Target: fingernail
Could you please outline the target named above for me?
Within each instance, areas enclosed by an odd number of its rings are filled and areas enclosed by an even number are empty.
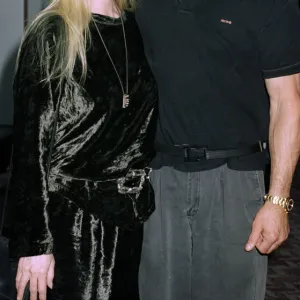
[[[252,249],[252,245],[251,244],[247,244],[246,246],[246,250],[249,251]]]

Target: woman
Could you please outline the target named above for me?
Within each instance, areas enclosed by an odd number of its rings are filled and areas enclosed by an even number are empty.
[[[150,170],[146,167],[153,156],[153,143],[155,127],[157,91],[154,80],[144,57],[142,42],[133,14],[127,10],[134,6],[131,0],[54,0],[35,20],[29,27],[21,45],[14,85],[15,107],[15,133],[12,187],[14,206],[14,228],[10,245],[11,257],[19,260],[16,279],[17,297],[21,300],[27,284],[31,294],[31,299],[50,299],[120,299],[131,300],[138,299],[137,278],[140,250],[142,224],[154,210],[153,193],[148,179]]]

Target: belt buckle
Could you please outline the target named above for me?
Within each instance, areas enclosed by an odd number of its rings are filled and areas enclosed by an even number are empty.
[[[197,162],[201,161],[206,160],[207,154],[207,148],[205,147],[197,148],[199,147],[186,147],[188,148],[184,148],[184,161],[187,162]]]
[[[133,169],[129,170],[125,177],[120,177],[122,178],[117,179],[117,184],[118,192],[121,194],[139,194],[143,188],[146,179],[150,180],[149,179],[152,169],[150,168],[147,168],[143,169]]]

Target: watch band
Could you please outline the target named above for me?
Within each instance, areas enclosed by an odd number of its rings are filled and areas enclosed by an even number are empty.
[[[267,201],[272,203],[281,207],[285,210],[286,213],[288,213],[293,209],[294,205],[294,200],[289,197],[283,198],[285,197],[274,196],[267,194],[264,197],[264,201]]]

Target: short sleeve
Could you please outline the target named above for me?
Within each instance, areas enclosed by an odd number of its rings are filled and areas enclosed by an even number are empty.
[[[300,15],[299,0],[274,0],[269,15],[266,19],[266,22],[259,35],[259,47],[261,71],[264,78],[269,78],[278,77],[300,73]]]

